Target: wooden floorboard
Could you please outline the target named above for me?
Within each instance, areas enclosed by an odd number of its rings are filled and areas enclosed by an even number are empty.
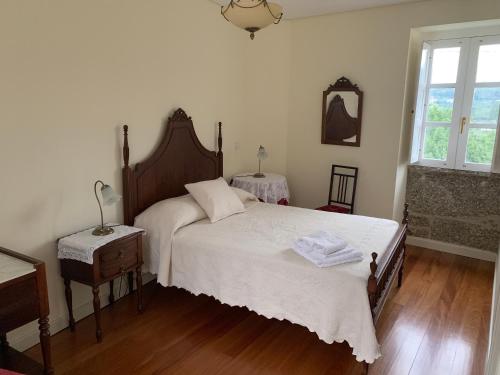
[[[232,308],[203,295],[196,297],[189,293],[175,288],[163,288],[152,283],[145,287],[146,311],[140,315],[136,313],[134,296],[124,298],[102,311],[104,339],[100,345],[95,342],[93,317],[89,317],[77,323],[75,334],[65,330],[52,337],[53,360],[57,374],[184,374],[189,375],[312,374],[353,375],[362,373],[362,366],[356,362],[347,343],[328,345],[304,328],[284,321],[270,320],[242,308]],[[377,325],[377,335],[384,355],[370,367],[370,375],[414,375],[427,374],[479,375],[483,373],[488,336],[494,268],[495,264],[415,247],[408,247],[404,284],[400,289],[394,288]],[[36,346],[25,353],[40,361],[40,347]]]

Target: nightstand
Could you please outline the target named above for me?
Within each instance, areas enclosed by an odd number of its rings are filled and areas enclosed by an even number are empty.
[[[49,307],[46,278],[45,265],[42,261],[0,247],[0,374],[5,369],[28,374],[54,374],[51,362],[50,334],[49,329]],[[22,326],[38,318],[40,334],[40,341],[44,366],[42,366],[23,354],[10,347],[7,341],[6,333]]]
[[[290,196],[286,177],[282,175],[271,173],[264,173],[264,177],[257,178],[251,173],[243,173],[232,177],[231,186],[241,189],[253,194],[263,202],[284,205],[288,205],[288,203]]]
[[[75,321],[73,315],[71,281],[75,281],[92,287],[94,313],[96,324],[96,337],[98,342],[102,342],[102,333],[100,323],[100,307],[99,286],[107,282],[110,284],[110,293],[109,302],[114,304],[113,280],[124,275],[128,275],[129,293],[133,293],[133,272],[136,271],[137,301],[138,312],[142,312],[142,282],[141,267],[143,263],[142,254],[142,236],[144,232],[142,229],[120,225],[114,227],[115,232],[107,236],[98,237],[91,234],[93,228],[62,238],[58,242],[58,255],[61,265],[61,275],[64,280],[66,300],[69,314],[69,324],[71,331],[75,331]]]

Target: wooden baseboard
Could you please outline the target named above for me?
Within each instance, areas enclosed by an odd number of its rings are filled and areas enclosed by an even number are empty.
[[[12,333],[8,334],[8,340],[10,345],[17,350],[21,352],[39,343],[39,331],[36,322],[25,326]],[[55,317],[50,315],[50,331],[52,336],[53,335],[69,326],[67,314],[65,314]],[[93,301],[90,299],[80,306],[75,306],[73,310],[74,315],[76,322],[94,313],[93,312]],[[101,293],[100,297],[101,301],[101,309],[109,305],[109,292],[107,293]],[[143,274],[143,285],[155,279],[155,276],[148,274]],[[115,283],[115,296],[118,297],[117,283]],[[62,300],[64,301],[64,296],[61,296]],[[117,301],[120,298],[116,298]],[[66,307],[65,301],[64,306]]]
[[[472,258],[477,259],[483,260],[491,262],[496,262],[497,258],[497,254],[493,252],[488,251],[465,246],[448,243],[420,237],[408,236],[406,242],[408,245],[412,245],[426,248],[439,251]]]

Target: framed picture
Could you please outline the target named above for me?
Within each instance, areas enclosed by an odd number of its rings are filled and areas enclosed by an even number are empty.
[[[341,77],[323,93],[322,135],[322,144],[328,144],[360,147],[363,97],[363,93],[356,84],[351,83],[349,79]]]

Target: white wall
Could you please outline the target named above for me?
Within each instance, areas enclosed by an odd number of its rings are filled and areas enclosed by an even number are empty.
[[[281,55],[274,46],[283,47],[288,31],[286,21],[280,28],[263,30],[252,43],[247,33],[236,28],[220,17],[218,6],[206,0],[150,0],[138,3],[132,0],[88,1],[44,0],[2,0],[0,7],[0,104],[0,154],[2,179],[0,186],[0,245],[44,260],[47,266],[52,332],[66,325],[66,307],[56,254],[56,238],[98,223],[98,210],[92,190],[94,180],[102,179],[121,191],[121,125],[127,123],[130,127],[131,162],[139,161],[152,150],[163,130],[162,122],[176,107],[181,106],[193,117],[197,133],[206,147],[215,149],[215,122],[223,121],[225,172],[227,177],[250,166],[256,156],[247,161],[249,148],[255,154],[258,142],[266,143],[274,157],[273,162],[278,170],[284,171],[286,159],[282,138],[269,139],[265,130],[275,125],[281,131],[286,128],[286,96],[282,92],[289,71],[280,68],[288,59],[287,52]],[[80,316],[88,313],[91,289],[74,284],[74,304]],[[12,343],[22,348],[32,343],[33,325],[9,335]],[[104,209],[107,221],[120,221],[122,217],[121,205]],[[256,99],[255,111],[249,111],[246,102],[252,98]],[[257,56],[271,56],[273,62],[269,64]],[[273,96],[281,98],[275,106]],[[250,64],[257,64],[258,72]]]
[[[490,325],[490,336],[488,352],[488,356],[485,373],[487,375],[500,375],[500,260],[497,258],[494,282],[493,296],[492,311]],[[500,253],[500,247],[499,249],[499,255]]]
[[[286,142],[288,127],[288,94],[290,86],[291,32],[289,23],[284,22],[278,26],[270,27],[257,33],[255,38],[247,49],[244,58],[248,68],[241,71],[245,78],[244,106],[245,110],[243,131],[241,138],[242,172],[255,172],[258,167],[257,152],[259,145],[265,146],[270,157],[262,163],[263,171],[270,171],[285,174],[287,151]]]
[[[325,204],[328,192],[330,167],[332,163],[360,166],[357,199],[357,213],[392,218],[400,210],[397,206],[404,196],[404,175],[409,139],[410,116],[403,109],[406,103],[411,103],[411,98],[405,99],[405,89],[408,72],[408,59],[411,28],[415,27],[496,18],[500,18],[500,2],[496,0],[435,0],[304,19],[292,21],[292,76],[290,92],[287,167],[289,182],[293,195],[292,202],[300,206],[313,207]],[[320,143],[322,91],[343,74],[358,84],[365,94],[361,143],[361,148],[326,145]]]

